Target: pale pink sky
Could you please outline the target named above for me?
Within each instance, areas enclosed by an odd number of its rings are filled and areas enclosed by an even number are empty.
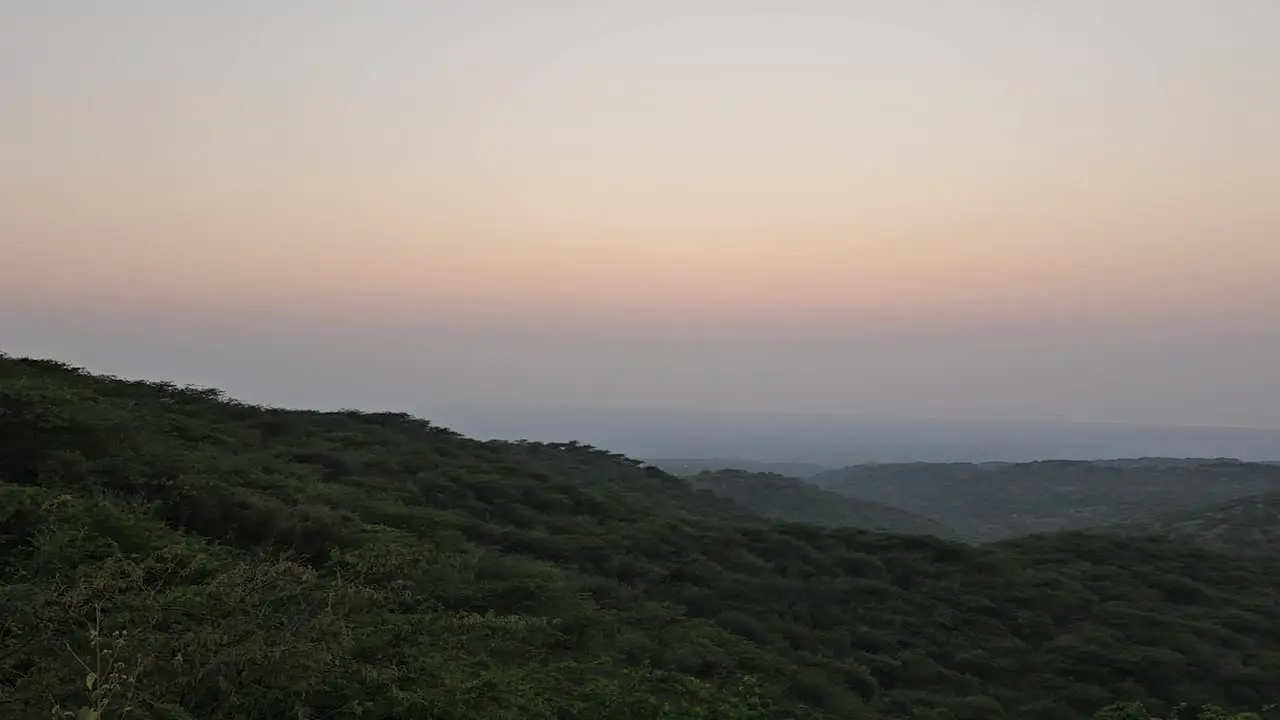
[[[632,350],[623,364],[599,358],[571,373],[513,366],[502,377],[528,375],[507,391],[532,402],[589,401],[605,391],[581,378],[604,373],[612,403],[683,401],[702,406],[823,407],[1187,422],[1280,423],[1280,281],[1280,2],[1257,0],[1030,3],[1019,0],[837,2],[474,0],[451,2],[246,2],[44,0],[0,6],[0,302],[7,318],[62,317],[164,329],[154,312],[215,318],[231,327],[268,317],[299,328],[388,326],[409,333],[451,332],[466,358],[513,351],[532,329],[592,322],[631,332],[702,338],[671,352]],[[1144,338],[1155,327],[1197,349],[1229,337],[1260,369],[1241,378],[1230,356],[1190,365],[1120,405],[1064,390],[1039,399],[993,390],[955,395],[946,383],[920,398],[920,378],[956,373],[955,387],[989,387],[992,358],[956,351],[957,337],[988,332],[1042,350],[998,374],[1021,373],[1027,387],[1080,387],[1080,364],[1044,369],[1061,334],[1132,337],[1128,347],[1101,340],[1087,365],[1142,380],[1170,351]],[[831,348],[773,367],[769,392],[725,380],[712,356],[787,328],[813,338],[853,331],[934,339],[931,351],[892,343],[878,352],[960,358],[894,381],[841,391],[833,368],[821,392],[785,387],[786,378],[843,362]],[[92,361],[95,350],[49,324],[27,347],[62,349]],[[571,366],[599,339],[570,333],[542,364]],[[461,401],[499,382],[481,372],[449,382]],[[1178,394],[1197,377],[1220,377],[1223,393]]]

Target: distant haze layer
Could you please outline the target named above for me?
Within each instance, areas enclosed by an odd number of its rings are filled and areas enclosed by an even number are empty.
[[[1048,459],[1080,460],[1149,457],[1233,458],[1254,461],[1280,460],[1280,430],[1245,428],[1140,425],[1035,421],[936,420],[865,416],[617,410],[559,410],[499,413],[459,410],[447,415],[452,425],[472,435],[509,439],[554,440],[574,439],[643,458],[728,458],[740,460],[819,463],[833,468],[856,463],[1029,461]]]

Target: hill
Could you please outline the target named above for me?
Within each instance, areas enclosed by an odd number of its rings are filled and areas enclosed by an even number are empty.
[[[724,470],[735,470],[753,473],[769,473],[798,478],[805,478],[830,469],[824,466],[812,463],[760,461],[722,458],[707,458],[703,459],[648,459],[649,463],[677,476],[688,477],[704,472],[714,472]]]
[[[1280,556],[1280,492],[1246,497],[1204,508],[1174,513],[1126,527],[1129,532],[1145,533],[1183,540],[1223,552]]]
[[[690,479],[692,486],[732,500],[752,511],[777,520],[833,527],[851,527],[874,531],[944,537],[952,537],[955,533],[943,525],[884,504],[841,495],[800,480],[773,473],[755,473],[732,470],[723,470],[715,472],[703,472]]]
[[[975,547],[935,539],[764,521],[645,464],[581,444],[479,442],[404,414],[294,411],[244,405],[211,390],[96,376],[57,363],[0,357],[0,713],[11,718],[47,718],[54,703],[69,711],[135,708],[137,717],[212,720],[235,718],[665,718],[1076,719],[1115,701],[1145,701],[1158,715],[1180,701],[1248,710],[1273,700],[1280,667],[1280,567],[1271,559],[1232,557],[1158,539],[1056,534]]]
[[[1249,463],[1232,460],[1176,460],[1148,458],[1133,460],[1097,461],[1045,461],[1028,463],[946,464],[915,463],[854,466],[813,476],[810,481],[819,486],[852,497],[884,503],[947,525],[969,540],[984,542],[1044,532],[1087,529],[1142,522],[1172,513],[1188,511],[1252,495],[1280,491],[1280,466],[1268,463]]]

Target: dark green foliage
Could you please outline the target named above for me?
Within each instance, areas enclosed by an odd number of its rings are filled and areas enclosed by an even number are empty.
[[[1230,713],[1217,706],[1208,705],[1198,708],[1179,707],[1169,715],[1170,720],[1208,720],[1261,720],[1262,716],[1256,713]],[[1094,720],[1159,720],[1162,716],[1152,715],[1143,704],[1135,702],[1113,704],[1095,715]]]
[[[1149,520],[1128,525],[1120,529],[1131,533],[1156,535],[1188,541],[1209,548],[1225,552],[1275,556],[1280,552],[1280,492],[1250,496],[1206,507],[1172,513]]]
[[[707,490],[716,495],[728,498],[751,510],[767,517],[789,522],[806,523],[830,527],[854,527],[871,531],[951,537],[956,534],[940,523],[880,503],[844,496],[801,480],[773,473],[756,473],[734,470],[722,470],[713,472],[703,472],[689,479],[694,488]]]
[[[1141,701],[1162,714],[1181,701],[1247,710],[1274,700],[1280,667],[1280,568],[1267,559],[1231,558],[1165,541],[1075,534],[1033,537],[980,549],[939,539],[769,522],[645,464],[580,444],[478,442],[405,415],[289,411],[245,406],[211,391],[96,377],[56,363],[0,359],[0,718],[46,718],[54,705],[98,718],[671,718],[1084,718],[1112,702]]]
[[[1098,461],[1046,461],[1027,463],[916,463],[863,465],[822,473],[809,479],[816,485],[848,496],[887,504],[947,525],[967,540],[984,542],[1046,532],[1087,529],[1149,521],[1162,516],[1264,493],[1280,492],[1280,466],[1270,463],[1246,463],[1232,460],[1150,459]]]

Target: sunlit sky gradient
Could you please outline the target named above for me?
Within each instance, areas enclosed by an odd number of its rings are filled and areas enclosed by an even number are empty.
[[[220,384],[238,393],[294,404],[395,404],[429,412],[434,403],[659,405],[1280,426],[1280,4],[1272,0],[885,1],[329,1],[43,0],[0,3],[0,346],[12,353],[55,354],[102,369]]]

